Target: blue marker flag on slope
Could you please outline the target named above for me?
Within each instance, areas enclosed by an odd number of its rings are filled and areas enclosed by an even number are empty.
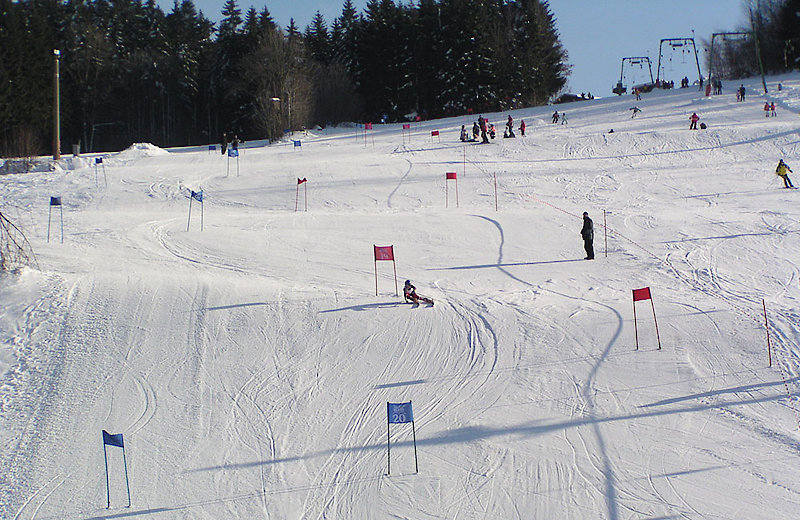
[[[216,151],[216,145],[208,145],[208,150],[211,151]]]
[[[51,196],[50,199],[50,206],[62,206],[61,197],[55,197]]]
[[[203,194],[202,190],[196,192],[190,189],[191,193],[191,198],[192,198],[200,202],[203,202]]]
[[[115,434],[113,435],[108,433],[107,431],[103,430],[102,433],[103,437],[103,441],[105,445],[115,446],[119,447],[124,448],[123,434]]]
[[[413,422],[412,402],[407,402],[405,403],[387,403],[387,411],[389,423],[396,423],[394,424]]]
[[[95,158],[95,163],[98,164],[102,164],[103,162],[103,161],[102,157],[99,157]]]
[[[237,157],[239,156],[239,152],[238,149],[237,149],[232,148],[228,149],[228,156],[231,157]]]

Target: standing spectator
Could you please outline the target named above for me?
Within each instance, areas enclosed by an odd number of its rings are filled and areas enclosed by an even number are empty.
[[[690,117],[690,129],[696,130],[697,128],[697,122],[698,122],[700,118],[699,117],[696,113],[693,113]]]
[[[525,133],[526,125],[524,120],[521,120],[520,126],[519,128],[520,132],[523,137],[525,136]]]
[[[740,96],[740,101],[743,102],[745,101],[746,92],[745,88],[742,83],[739,88]]]
[[[480,115],[478,121],[481,133],[482,143],[487,144],[485,143],[489,143],[489,141],[487,133],[487,123],[485,119]]]
[[[588,216],[588,212],[583,212],[583,226],[580,233],[583,239],[586,255],[585,260],[594,260],[593,238],[594,236],[593,223],[592,219]]]
[[[472,130],[473,138],[474,141],[477,141],[480,134],[480,128],[477,122],[475,122],[474,121]]]
[[[769,102],[765,102],[764,109],[765,117],[769,117],[770,106]]]
[[[225,132],[224,131],[220,140],[221,150],[221,154],[224,156],[227,150],[228,142],[227,133]]]
[[[467,135],[466,128],[465,130],[465,125],[462,125],[460,136],[460,140],[461,142],[465,142],[468,140]]]
[[[784,182],[785,188],[793,188],[793,185],[787,173],[793,173],[791,169],[786,165],[782,159],[780,159],[776,169],[776,174],[781,177]]]
[[[238,135],[234,134],[234,136],[231,142],[231,148],[234,150],[238,151],[239,146],[240,142]]]
[[[771,117],[775,117],[776,115],[776,109],[775,104],[773,101],[770,105],[770,115]]]

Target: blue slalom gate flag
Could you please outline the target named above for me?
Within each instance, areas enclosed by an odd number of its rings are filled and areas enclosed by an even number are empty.
[[[104,430],[102,431],[103,441],[105,445],[107,445],[119,447],[124,448],[123,434],[110,434]]]
[[[203,191],[201,190],[197,192],[190,190],[191,192],[191,198],[196,200],[200,202],[203,202]]]
[[[103,161],[102,157],[99,157],[95,158],[95,163],[98,164],[102,164],[103,162]]]
[[[389,423],[397,424],[413,422],[412,402],[407,402],[405,403],[387,403],[387,410]]]
[[[301,140],[292,140],[293,142],[294,147],[301,147],[302,145]]]
[[[52,197],[51,195],[50,200],[50,206],[62,206],[61,197]]]
[[[216,145],[208,145],[208,150],[211,151],[215,151],[216,149]]]
[[[228,156],[231,157],[237,157],[239,156],[239,152],[238,149],[235,149],[231,148],[229,149],[228,150]]]

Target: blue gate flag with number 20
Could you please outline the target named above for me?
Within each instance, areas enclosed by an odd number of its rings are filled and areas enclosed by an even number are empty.
[[[203,202],[203,191],[201,190],[197,192],[190,190],[191,194],[191,198],[196,200],[200,202]]]
[[[394,423],[396,424],[413,422],[412,402],[407,402],[405,403],[387,403],[387,410],[389,423]]]

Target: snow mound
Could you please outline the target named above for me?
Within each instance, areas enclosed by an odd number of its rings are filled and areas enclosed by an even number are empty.
[[[125,159],[135,159],[147,157],[163,156],[170,155],[168,151],[149,143],[135,143],[118,154],[116,158]]]

